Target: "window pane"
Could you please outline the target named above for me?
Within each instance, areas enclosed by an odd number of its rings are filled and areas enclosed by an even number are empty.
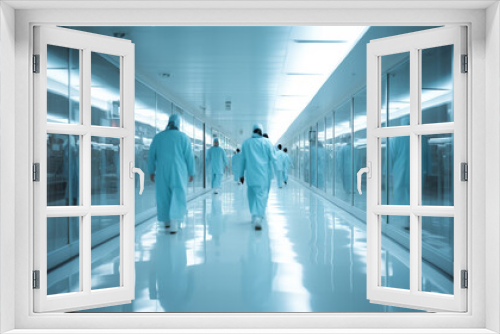
[[[73,49],[51,45],[47,45],[47,122],[71,124],[79,123],[80,101],[80,73],[79,68],[80,64],[80,50]]]
[[[410,67],[409,63],[410,55],[409,51],[404,53],[383,56],[381,57],[382,75],[381,81],[382,85],[381,93],[387,96],[381,96],[381,120],[382,126],[398,126],[409,125],[410,101]],[[388,87],[383,87],[385,83]]]
[[[335,196],[339,199],[351,204],[352,188],[352,154],[351,131],[352,127],[351,120],[351,100],[349,100],[336,110],[335,115]]]
[[[304,174],[303,172],[302,180],[307,183],[310,183],[310,148],[310,132],[306,130],[304,133],[303,142],[304,146],[303,153],[303,160]]]
[[[410,140],[409,136],[399,137],[381,138],[381,192],[382,196],[381,205],[410,205]]]
[[[367,145],[366,136],[366,128],[367,124],[366,115],[366,90],[364,89],[354,96],[354,170],[353,172],[355,176],[361,168],[366,167],[366,149]],[[362,194],[359,194],[355,189],[354,194],[354,206],[366,212],[366,175],[361,180],[361,184]]]
[[[91,290],[120,287],[120,216],[93,216],[91,220],[92,245],[91,258]]]
[[[156,132],[158,133],[166,129],[168,122],[169,115],[171,114],[171,102],[167,100],[161,96],[157,94],[156,95]]]
[[[103,126],[120,127],[120,57],[92,52],[91,57],[91,125]]]
[[[194,184],[195,192],[200,192],[203,188],[203,174],[204,168],[203,145],[203,123],[195,118],[195,125],[194,130],[195,134],[194,139],[194,151],[195,161],[196,175],[194,179]]]
[[[212,128],[207,125],[205,135],[205,149],[207,152],[210,148],[212,144]],[[211,173],[207,171],[205,177],[206,175],[206,185],[210,185],[211,183]]]
[[[421,217],[422,229],[422,247],[421,251],[422,257],[422,291],[449,294],[453,295],[454,281],[454,219],[450,217]]]
[[[80,217],[55,217],[53,218],[47,218],[47,294],[52,295],[64,293],[76,292],[80,291],[80,242],[79,237],[80,221]]]
[[[450,206],[454,206],[454,185],[453,181],[454,173],[453,169],[454,163],[454,138],[453,134],[442,134],[438,135],[423,135],[421,139],[422,149],[422,205]]]
[[[333,156],[334,152],[333,127],[333,117],[332,113],[328,113],[326,120],[326,129],[325,152],[325,180],[326,192],[329,194],[333,194],[333,170],[334,164],[333,166],[334,161]]]
[[[80,137],[75,135],[51,134],[47,134],[47,206],[71,206],[80,205],[79,186],[79,153],[80,155],[79,145]]]
[[[120,139],[116,138],[98,137],[92,136],[91,141],[92,148],[91,155],[91,192],[92,196],[91,205],[120,205]]]
[[[421,50],[422,66],[422,81],[421,94],[422,124],[449,122],[453,122],[454,115],[453,106],[453,45],[450,45]]]
[[[408,216],[381,216],[382,227],[381,246],[381,286],[402,289],[410,289],[410,274],[409,265],[410,261],[409,246],[409,237],[410,229]],[[386,222],[392,222],[389,226]]]
[[[317,174],[318,178],[317,183],[317,187],[322,190],[325,190],[325,157],[326,153],[325,146],[325,120],[321,119],[318,123],[317,150]]]
[[[148,169],[147,166],[149,148],[156,133],[155,122],[157,125],[157,119],[155,118],[156,102],[156,94],[148,87],[136,80],[135,83],[135,96],[136,94],[135,105],[135,166],[146,173]],[[155,185],[150,179],[149,175],[145,176],[143,193],[139,196],[140,186],[140,178],[136,173],[135,180],[135,213],[136,217],[141,217],[139,221],[145,220],[144,214],[147,214],[155,204],[156,198]]]

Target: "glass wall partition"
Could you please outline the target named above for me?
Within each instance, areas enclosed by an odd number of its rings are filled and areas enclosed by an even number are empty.
[[[310,184],[310,151],[310,137],[311,133],[310,130],[305,130],[303,134],[303,144],[302,161],[302,165],[301,163],[303,173],[302,176],[302,181],[303,181]]]
[[[352,147],[351,143],[352,139],[351,128],[351,100],[348,100],[336,110],[335,115],[335,196],[339,199],[347,203],[351,204],[352,186],[352,177],[353,173],[352,166]]]
[[[316,156],[317,164],[317,187],[325,192],[325,161],[326,157],[325,140],[326,136],[325,129],[325,120],[323,117],[318,123],[317,128],[318,126],[317,135],[317,152]]]
[[[325,119],[325,165],[324,169],[325,179],[325,187],[327,193],[333,195],[333,191],[334,185],[333,181],[334,179],[334,142],[333,119],[333,113],[328,113]]]
[[[213,130],[210,126],[206,126],[205,129],[205,152],[206,152],[212,147],[213,135]],[[210,188],[212,177],[211,179],[211,174],[209,171],[209,166],[205,166],[206,170],[205,176],[206,180],[206,184],[207,188]]]
[[[148,157],[149,153],[149,148],[154,137],[159,129],[155,126],[158,124],[158,118],[163,119],[165,114],[157,111],[157,105],[158,95],[148,87],[136,80],[135,85],[135,162],[136,166],[142,170],[147,174]],[[150,215],[154,214],[154,205],[151,203],[156,203],[155,185],[150,179],[149,175],[146,175],[144,182],[144,193],[139,197],[139,177],[136,175],[135,184],[136,193],[135,210],[136,214],[145,214]],[[166,104],[166,100],[162,101]]]
[[[201,191],[203,189],[204,167],[204,138],[203,123],[199,120],[195,118],[194,121],[194,151],[196,174],[194,180],[194,191],[197,192]]]

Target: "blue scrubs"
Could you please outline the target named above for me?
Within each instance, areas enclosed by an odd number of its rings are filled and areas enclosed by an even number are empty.
[[[286,159],[285,158],[284,171],[284,181],[287,182],[288,182],[288,178],[290,166],[292,168],[294,168],[293,163],[289,155],[285,153]]]
[[[242,157],[241,153],[236,153],[232,158],[231,162],[231,166],[234,178],[234,181],[239,182],[239,179],[238,172],[241,167]]]
[[[168,222],[171,220],[183,220],[187,208],[186,201],[186,190],[189,176],[194,176],[195,172],[194,157],[190,138],[182,132],[173,129],[163,131],[155,136],[150,147],[148,162],[148,170],[149,174],[156,174],[156,189],[158,220],[162,222]]]
[[[283,186],[284,177],[285,163],[286,156],[284,152],[280,150],[279,149],[276,153],[277,162],[276,163],[276,172],[278,188]]]
[[[239,177],[245,176],[248,188],[248,198],[250,211],[253,217],[263,218],[265,214],[268,199],[269,181],[269,164],[275,166],[276,162],[276,158],[274,150],[269,140],[257,134],[253,134],[251,138],[245,140],[242,146],[242,163],[238,172]]]
[[[225,152],[221,147],[217,146],[213,146],[207,151],[207,155],[206,160],[207,166],[211,165],[212,184],[212,188],[221,188],[221,184],[224,172],[227,165],[227,158]]]

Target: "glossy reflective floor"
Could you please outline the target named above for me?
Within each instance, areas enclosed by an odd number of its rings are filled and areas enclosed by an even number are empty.
[[[414,310],[371,304],[366,298],[366,241],[365,224],[297,183],[291,182],[287,188],[277,189],[274,185],[271,191],[266,222],[261,232],[256,232],[251,228],[246,196],[246,188],[227,181],[220,195],[207,194],[189,203],[189,213],[180,233],[171,235],[153,219],[136,227],[136,297],[132,304],[88,310],[92,312],[397,312]],[[112,251],[113,245],[117,249],[117,240],[113,240],[93,250],[102,256],[92,264],[97,273],[93,278],[93,286],[105,285],[117,271],[117,252]],[[387,242],[388,248],[383,250],[385,257],[385,266],[392,280],[408,281],[408,265],[405,261],[405,251],[395,243]]]

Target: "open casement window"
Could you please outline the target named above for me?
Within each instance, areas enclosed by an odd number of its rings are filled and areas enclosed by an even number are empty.
[[[34,312],[70,311],[131,302],[135,295],[134,240],[135,172],[141,173],[134,166],[134,45],[130,41],[60,28],[40,26],[34,28],[34,54],[33,61],[34,103],[34,306]]]
[[[374,303],[426,310],[466,311],[467,290],[462,286],[467,272],[467,181],[467,145],[466,114],[467,94],[466,27],[445,27],[371,41],[367,48],[367,171],[367,298]]]

